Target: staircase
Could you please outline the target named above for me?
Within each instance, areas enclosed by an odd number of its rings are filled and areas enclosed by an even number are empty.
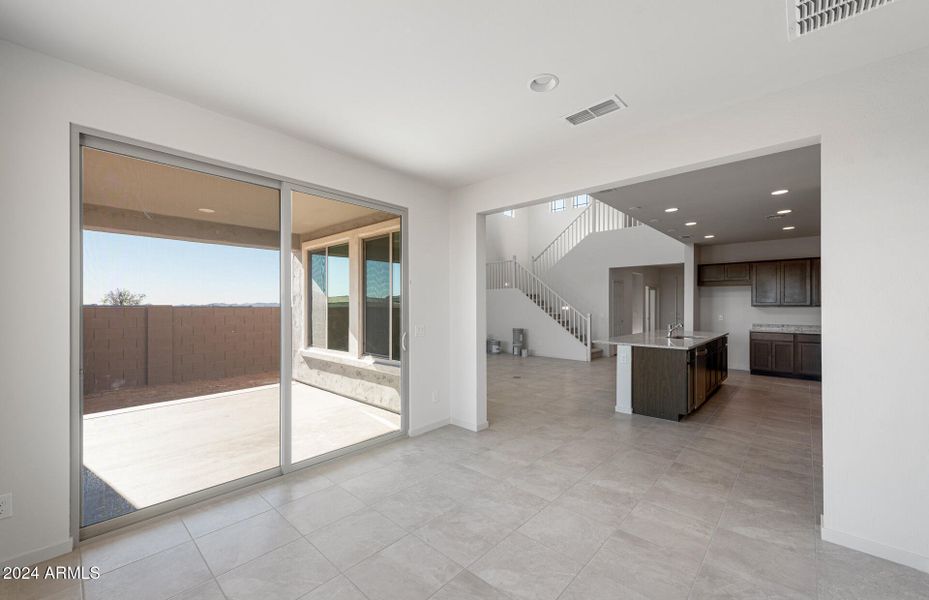
[[[555,265],[569,252],[591,233],[611,231],[632,227],[641,226],[640,222],[611,206],[591,197],[589,206],[557,236],[544,250],[532,259],[532,272],[540,276]]]
[[[531,271],[519,263],[515,258],[508,260],[489,262],[486,266],[486,289],[515,289],[520,291],[538,307],[582,344],[586,346],[587,361],[603,355],[600,349],[592,350],[590,334],[590,314],[581,313]]]

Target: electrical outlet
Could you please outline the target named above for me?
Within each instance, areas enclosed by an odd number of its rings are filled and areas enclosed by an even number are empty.
[[[12,493],[8,493],[0,495],[0,519],[7,518],[12,516]]]
[[[414,329],[414,337],[424,337],[425,335],[425,326],[423,325],[417,325]]]
[[[718,321],[724,321],[724,315],[720,314],[718,316]]]
[[[438,403],[438,399],[439,399],[437,391],[433,391],[431,397],[432,403]]]

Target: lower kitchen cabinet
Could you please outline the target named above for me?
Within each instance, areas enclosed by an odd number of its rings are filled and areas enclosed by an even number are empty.
[[[821,335],[807,334],[773,333],[751,332],[750,337],[750,368],[752,373],[816,379],[821,379]]]

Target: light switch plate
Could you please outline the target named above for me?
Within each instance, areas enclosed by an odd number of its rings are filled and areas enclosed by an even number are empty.
[[[0,495],[0,519],[11,517],[13,508],[12,505],[12,493],[8,493]]]
[[[414,337],[424,337],[425,333],[425,326],[423,325],[416,325],[414,331]]]

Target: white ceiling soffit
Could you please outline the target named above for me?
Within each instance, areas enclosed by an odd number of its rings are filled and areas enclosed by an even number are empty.
[[[530,2],[426,0],[329,2],[321,0],[267,4],[249,0],[128,2],[117,0],[0,0],[0,38],[272,129],[450,187],[479,181],[623,138],[633,134],[928,45],[929,1],[901,1],[792,41],[787,34],[788,12],[783,1],[713,0],[711,8],[706,2],[631,0],[537,0]],[[579,127],[567,126],[563,118],[619,91],[629,108]],[[561,79],[558,88],[543,94],[531,91],[526,81],[536,73],[553,73]]]
[[[684,173],[590,194],[596,198],[607,203],[665,234],[687,243],[718,244],[785,239],[820,235],[820,147],[815,145]],[[787,193],[775,195],[771,192],[787,189]],[[784,215],[777,212],[786,210],[792,211]],[[665,212],[676,207],[675,212]]]

